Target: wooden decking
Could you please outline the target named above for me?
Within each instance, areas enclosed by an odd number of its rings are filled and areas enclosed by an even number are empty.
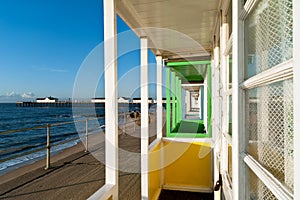
[[[51,199],[55,200],[66,199],[86,199],[104,185],[105,181],[105,166],[100,160],[104,161],[104,141],[98,138],[101,142],[96,149],[91,150],[92,153],[84,152],[84,147],[81,143],[75,147],[68,150],[69,155],[62,159],[53,159],[52,168],[48,170],[44,170],[44,160],[38,162],[31,165],[26,166],[15,171],[0,177],[0,199],[30,199],[34,200],[43,199]],[[126,131],[127,133],[120,131],[119,140],[119,200],[129,200],[141,199],[141,185],[140,164],[140,129],[138,125],[136,131]],[[173,191],[163,191],[159,199],[213,199],[208,196],[203,196],[198,193],[192,193]],[[155,139],[156,123],[155,117],[152,116],[150,127],[150,142]],[[96,155],[98,151],[101,155]],[[94,158],[95,154],[98,159]]]
[[[104,184],[104,166],[99,163],[95,158],[88,153],[82,151],[76,153],[69,157],[53,164],[51,169],[46,171],[42,167],[40,168],[17,177],[5,183],[0,185],[0,199],[86,199],[91,194]]]
[[[96,149],[91,148],[92,153],[85,153],[83,144],[79,144],[75,147],[68,150],[70,155],[62,159],[54,162],[55,158],[52,159],[52,168],[48,170],[44,170],[44,160],[38,162],[21,168],[0,177],[0,199],[51,199],[55,200],[64,199],[86,199],[104,185],[105,181],[105,166],[99,159],[104,161],[104,139],[96,137],[97,140],[101,140]],[[136,130],[125,133],[120,130],[119,139],[119,199],[141,199],[141,194],[140,157],[140,128],[136,125]],[[155,138],[156,122],[153,114],[151,118],[150,141]],[[94,157],[96,155],[97,159]]]
[[[14,178],[11,180],[0,185],[0,199],[51,199],[55,200],[62,199],[86,199],[105,184],[105,166],[91,155],[90,153],[85,153],[83,146],[81,151],[76,153],[60,161],[53,163],[51,169],[46,171],[42,167]],[[119,171],[119,199],[141,199],[140,182],[140,173],[135,173]],[[139,139],[128,135],[120,135],[120,147],[126,148],[133,152],[139,151]],[[137,160],[128,162],[123,158],[120,158],[120,162],[124,162],[133,169],[137,169],[140,165]]]

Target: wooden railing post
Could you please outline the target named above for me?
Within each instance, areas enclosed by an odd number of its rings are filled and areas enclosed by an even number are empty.
[[[86,139],[85,142],[86,144],[85,147],[86,145],[85,152],[88,152],[88,118],[86,118],[86,132],[85,139]]]
[[[47,152],[46,161],[46,166],[45,168],[46,170],[50,168],[50,147],[51,149],[50,142],[50,131],[51,125],[49,124],[47,124],[47,141],[46,148]]]
[[[125,135],[126,131],[126,112],[124,112],[124,116],[123,125],[123,132]]]

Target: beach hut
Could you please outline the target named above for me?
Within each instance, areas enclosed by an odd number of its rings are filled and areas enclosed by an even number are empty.
[[[295,0],[186,0],[182,1],[148,0],[104,0],[104,39],[111,42],[104,44],[105,58],[105,66],[111,67],[105,73],[106,118],[105,150],[106,160],[106,184],[93,195],[91,199],[118,199],[118,151],[117,82],[117,39],[112,40],[116,34],[116,15],[118,14],[140,38],[141,114],[141,199],[158,199],[163,191],[186,191],[204,193],[213,193],[215,199],[300,199],[300,185],[296,177],[299,177],[300,153],[299,145],[300,141],[300,109],[299,105],[300,95],[295,86],[300,86],[300,56],[295,55],[300,52],[300,4]],[[156,55],[157,67],[157,139],[149,145],[148,116],[148,53],[149,49]],[[163,133],[162,85],[166,85],[166,131]],[[166,72],[166,84],[162,80],[163,68]],[[186,116],[197,113],[192,119]]]

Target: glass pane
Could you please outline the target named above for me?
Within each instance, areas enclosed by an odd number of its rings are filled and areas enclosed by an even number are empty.
[[[247,48],[245,50],[246,64],[245,75],[247,79],[263,71],[273,67],[292,58],[293,36],[292,28],[293,30],[292,0],[261,0],[256,6],[253,12],[250,14],[245,22],[245,44]]]
[[[293,126],[293,81],[291,79],[249,90],[247,93],[246,107],[247,113],[247,126],[246,130],[248,131],[249,139],[249,147],[248,145],[249,154],[251,155],[290,190],[293,191],[294,182],[293,177],[294,172],[293,168],[294,152],[294,143],[293,139],[294,135]]]
[[[277,199],[274,195],[266,186],[256,175],[251,169],[249,169],[250,183],[250,199],[253,200],[275,200]]]

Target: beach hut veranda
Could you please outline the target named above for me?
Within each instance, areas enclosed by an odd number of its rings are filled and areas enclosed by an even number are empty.
[[[300,154],[300,135],[295,133],[300,132],[300,106],[300,95],[296,88],[300,83],[300,56],[296,54],[300,52],[300,4],[295,0],[189,0],[182,1],[151,0],[104,0],[104,40],[111,40],[105,44],[105,79],[106,119],[106,184],[90,197],[97,199],[118,199],[118,171],[117,84],[117,49],[116,38],[111,41],[116,35],[116,15],[118,14],[140,38],[141,96],[141,199],[158,199],[162,190],[172,190],[213,193],[215,199],[300,199],[300,184],[295,180],[299,176]],[[157,67],[157,139],[149,145],[148,116],[148,51],[152,51],[156,55]],[[163,131],[163,117],[162,96],[163,84],[166,90],[165,131]],[[166,82],[163,83],[162,74],[163,66],[166,71]],[[171,34],[169,30],[184,35]],[[191,40],[185,40],[185,36]]]

